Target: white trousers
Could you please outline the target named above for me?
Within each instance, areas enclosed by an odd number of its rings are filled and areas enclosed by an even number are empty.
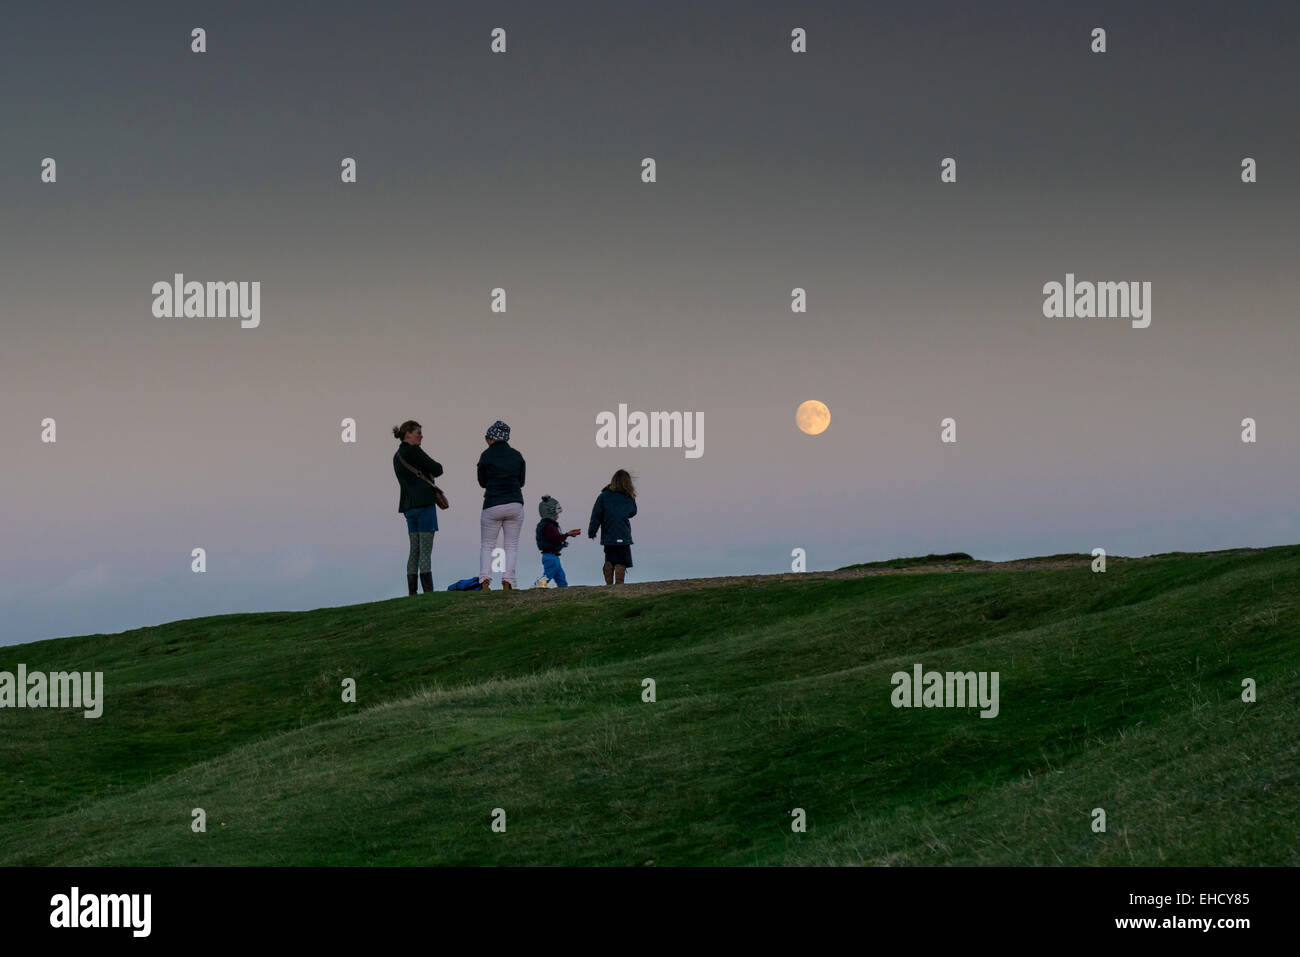
[[[482,509],[480,524],[481,532],[480,579],[497,577],[492,571],[492,552],[496,548],[499,534],[504,532],[505,572],[499,578],[515,586],[518,545],[524,517],[524,507],[522,503],[507,503]]]

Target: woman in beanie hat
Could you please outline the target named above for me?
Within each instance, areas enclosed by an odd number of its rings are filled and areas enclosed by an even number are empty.
[[[524,515],[522,489],[525,479],[525,462],[521,454],[509,445],[510,427],[499,419],[484,433],[487,446],[477,463],[477,478],[485,493],[481,519],[480,580],[483,590],[490,589],[492,552],[497,545],[498,537],[504,533],[505,568],[502,578],[502,587],[507,590],[514,588],[518,546]]]

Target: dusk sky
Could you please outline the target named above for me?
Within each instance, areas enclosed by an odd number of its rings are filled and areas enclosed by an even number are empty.
[[[1300,542],[1300,387],[1298,338],[1300,7],[1292,3],[786,3],[659,2],[68,4],[4,13],[0,30],[1,406],[0,644],[127,629],[205,615],[352,604],[404,595],[407,537],[391,463],[394,424],[416,418],[450,501],[432,552],[436,587],[476,574],[480,499],[474,468],[487,426],[503,418],[528,465],[518,581],[528,585],[542,572],[532,534],[542,493],[561,501],[563,527],[584,527],[597,492],[621,466],[637,478],[633,581],[788,571],[797,546],[814,570],[897,556],[961,550],[989,560],[1101,548],[1122,556]],[[261,282],[260,320],[155,318],[151,286],[179,272],[188,280]],[[597,448],[596,415],[623,403],[631,410],[702,413],[704,451]],[[1077,280],[1151,282],[1153,320],[1044,318],[1044,283]],[[570,584],[599,583],[603,554],[584,534],[563,555]],[[795,409],[807,398],[827,403],[833,421],[818,437],[795,429]],[[207,53],[191,53],[191,28],[207,29]],[[790,52],[793,28],[807,29],[808,53]],[[342,158],[357,159],[357,183],[340,182]],[[791,313],[792,288],[807,289],[808,312]],[[492,28],[507,30],[507,53],[490,52]],[[1241,182],[1242,158],[1257,160],[1258,183]],[[506,289],[508,312],[490,312],[492,288]],[[940,420],[952,416],[958,442],[940,443]],[[356,444],[339,441],[345,416],[359,424]],[[939,182],[943,158],[956,158],[957,182]],[[190,571],[192,548],[207,550],[207,573]],[[1096,26],[1107,29],[1107,53],[1089,51]],[[1244,417],[1257,420],[1258,442],[1241,442]],[[656,159],[657,182],[641,182],[642,158]],[[41,182],[43,158],[57,161],[57,182]],[[40,440],[45,418],[57,420],[57,443]]]

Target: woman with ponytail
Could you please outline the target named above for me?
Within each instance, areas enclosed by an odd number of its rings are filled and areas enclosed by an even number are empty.
[[[443,474],[443,467],[421,450],[422,432],[420,424],[411,419],[393,428],[393,434],[400,442],[393,459],[393,467],[400,487],[399,510],[406,518],[409,547],[406,571],[409,596],[417,593],[417,577],[425,592],[432,592],[431,552],[434,536],[437,530],[437,504],[438,490],[432,480]]]

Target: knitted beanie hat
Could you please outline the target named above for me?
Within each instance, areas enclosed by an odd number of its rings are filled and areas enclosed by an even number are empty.
[[[501,420],[498,420],[486,431],[485,438],[497,441],[508,441],[510,437],[510,427]]]
[[[541,518],[546,519],[557,519],[562,509],[557,500],[548,495],[544,495],[539,504],[539,513]]]

